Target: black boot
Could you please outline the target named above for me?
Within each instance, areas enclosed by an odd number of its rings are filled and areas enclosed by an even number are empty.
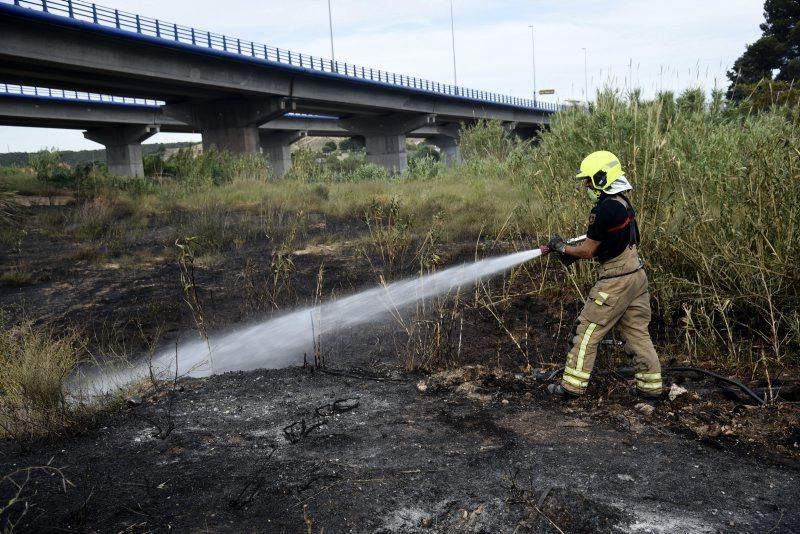
[[[573,399],[579,396],[567,390],[560,384],[549,384],[547,388],[548,393],[554,396],[559,397],[565,400]]]

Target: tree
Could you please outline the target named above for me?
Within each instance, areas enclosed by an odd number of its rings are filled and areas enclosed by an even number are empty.
[[[52,149],[44,149],[29,155],[29,164],[33,169],[36,175],[37,179],[45,183],[56,178],[56,176],[62,168],[62,160],[60,152],[54,148]]]
[[[322,149],[321,149],[324,154],[329,154],[337,150],[337,145],[335,141],[329,140],[323,145]]]
[[[727,75],[731,83],[728,93],[729,98],[739,99],[742,95],[734,89],[741,84],[747,85],[758,83],[761,79],[784,81],[800,80],[800,0],[766,0],[764,6],[765,22],[760,25],[763,34],[757,41],[747,46],[746,51],[736,61]]]
[[[349,151],[359,151],[363,146],[363,142],[357,139],[353,138],[348,138],[341,141],[338,146],[339,150],[344,152]]]

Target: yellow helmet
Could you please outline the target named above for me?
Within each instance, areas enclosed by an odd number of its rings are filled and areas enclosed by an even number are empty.
[[[575,178],[584,179],[589,179],[594,189],[600,191],[608,190],[612,183],[624,174],[619,160],[613,153],[606,151],[596,151],[585,157],[582,161],[580,167],[580,171]]]

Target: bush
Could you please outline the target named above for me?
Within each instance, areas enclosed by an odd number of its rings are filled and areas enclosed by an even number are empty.
[[[325,154],[329,154],[336,151],[337,149],[337,145],[335,141],[330,140],[326,142],[322,148],[322,152]]]
[[[344,152],[349,151],[363,151],[363,143],[355,138],[348,138],[339,142],[338,146],[339,150]]]
[[[462,128],[460,142],[462,154],[467,163],[487,160],[494,161],[502,161],[509,156],[515,145],[514,141],[504,127],[499,121],[492,121],[480,120],[474,125]]]
[[[334,154],[329,155],[325,161],[325,170],[331,175],[330,179],[334,181],[349,181],[347,176],[366,163],[366,155],[362,153],[349,153],[341,156]]]
[[[0,367],[3,371],[0,375],[0,430],[5,438],[10,438],[22,443],[41,437],[62,435],[74,427],[81,419],[78,406],[69,401],[66,385],[67,380],[78,364],[83,354],[85,343],[74,331],[57,338],[50,330],[35,328],[29,323],[23,323],[14,327],[8,327],[3,320],[0,326]]]
[[[751,84],[737,84],[732,90],[731,96],[733,100],[740,101],[740,109],[748,113],[757,112],[768,110],[776,106],[787,106],[795,115],[800,107],[800,87],[794,82],[763,79],[761,81]]]
[[[235,180],[266,181],[269,176],[269,166],[266,159],[261,154],[249,154],[235,155],[227,151],[220,152],[214,146],[198,155],[190,148],[182,148],[163,162],[159,156],[148,156],[145,160],[145,173],[149,176],[167,176],[188,187],[219,185],[230,183]]]
[[[390,176],[389,172],[382,166],[372,163],[366,163],[356,168],[349,176],[349,181],[356,182],[379,181],[388,180]]]
[[[439,173],[442,167],[437,158],[432,157],[428,155],[409,157],[407,175],[413,179],[428,179],[436,177]]]
[[[289,179],[294,179],[311,182],[324,181],[326,176],[326,172],[325,168],[320,161],[320,155],[307,147],[301,147],[292,153],[292,166],[285,177]]]
[[[84,202],[72,210],[68,220],[71,224],[70,229],[78,236],[86,239],[95,240],[105,238],[117,239],[125,219],[129,218],[136,213],[136,207],[130,200],[123,198],[116,194],[101,194]]]
[[[64,167],[61,161],[61,155],[55,148],[50,150],[46,149],[29,155],[29,165],[33,168],[37,178],[42,181],[47,182],[53,180],[57,174],[61,173]]]

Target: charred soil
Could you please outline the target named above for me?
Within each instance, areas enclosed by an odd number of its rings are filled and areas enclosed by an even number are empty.
[[[795,500],[800,469],[796,462],[783,456],[752,455],[724,443],[675,433],[662,421],[679,408],[668,401],[658,402],[651,416],[639,412],[622,396],[599,404],[609,408],[577,406],[548,399],[542,385],[523,377],[476,368],[436,386],[437,376],[427,378],[363,367],[329,372],[299,368],[241,373],[181,381],[174,392],[145,398],[143,403],[102,419],[93,431],[64,442],[39,446],[22,455],[7,443],[2,449],[4,471],[23,465],[50,465],[60,468],[71,484],[66,490],[54,476],[34,477],[24,493],[31,508],[19,526],[31,531],[128,531],[300,532],[310,525],[314,532],[532,532],[719,532],[796,531],[800,526]],[[164,440],[152,422],[164,420],[169,409],[175,427]]]

